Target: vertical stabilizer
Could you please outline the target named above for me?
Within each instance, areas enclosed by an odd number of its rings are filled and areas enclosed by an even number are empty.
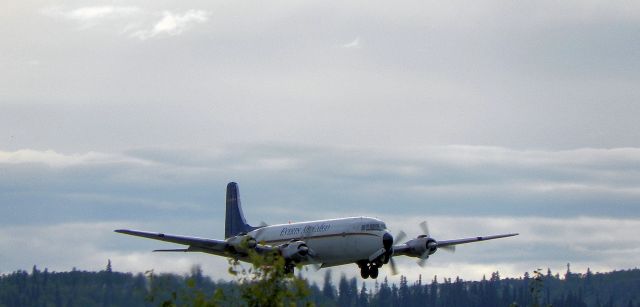
[[[225,239],[236,235],[240,233],[246,233],[257,228],[258,227],[253,227],[247,224],[242,210],[238,184],[234,182],[231,182],[227,184],[226,201],[225,234]]]

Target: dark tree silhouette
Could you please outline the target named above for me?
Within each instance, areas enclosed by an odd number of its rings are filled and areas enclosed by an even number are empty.
[[[542,275],[543,270],[536,270],[532,273],[527,272],[518,278],[502,278],[499,272],[492,273],[490,278],[479,281],[464,281],[459,278],[444,278],[441,283],[435,275],[430,283],[424,283],[421,276],[414,282],[401,275],[399,284],[391,284],[386,278],[369,290],[364,282],[357,288],[359,279],[342,276],[336,288],[333,284],[331,271],[326,271],[323,286],[308,285],[308,297],[299,303],[312,303],[318,306],[429,306],[433,307],[466,306],[474,307],[487,306],[517,306],[592,307],[615,306],[640,307],[640,269],[596,273],[588,269],[584,274],[568,271],[561,279],[549,271]],[[74,269],[69,272],[51,272],[47,269],[41,270],[34,266],[29,273],[22,270],[0,276],[0,306],[143,306],[158,306],[166,302],[173,302],[180,306],[216,306],[208,305],[186,304],[202,294],[200,302],[206,303],[208,298],[218,295],[224,297],[224,302],[240,302],[242,294],[239,283],[224,281],[214,282],[211,277],[205,275],[200,267],[194,267],[189,274],[183,276],[172,274],[154,274],[150,271],[146,276],[142,274],[122,273],[115,271],[111,262],[107,261],[106,269],[98,272],[87,272]]]

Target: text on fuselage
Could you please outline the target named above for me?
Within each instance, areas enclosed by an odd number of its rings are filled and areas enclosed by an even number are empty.
[[[280,233],[280,236],[286,236],[303,235],[301,234],[307,235],[315,233],[325,232],[329,230],[330,226],[331,225],[323,223],[318,225],[309,225],[302,227],[283,227]]]

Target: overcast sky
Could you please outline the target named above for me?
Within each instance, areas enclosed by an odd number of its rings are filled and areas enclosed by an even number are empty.
[[[51,270],[102,269],[110,258],[116,270],[187,272],[192,264],[201,264],[213,278],[225,278],[226,260],[204,255],[151,254],[149,250],[173,246],[112,233],[115,228],[133,228],[219,238],[223,236],[225,183],[239,181],[246,217],[254,224],[361,215],[385,219],[393,234],[401,229],[414,236],[421,220],[428,220],[434,237],[444,239],[508,232],[521,232],[519,237],[461,247],[456,254],[438,253],[420,271],[411,259],[400,260],[401,270],[412,277],[422,274],[478,279],[498,269],[505,276],[516,276],[540,267],[560,271],[570,261],[575,271],[634,268],[640,260],[640,142],[640,4],[634,1],[580,1],[409,1],[401,3],[309,1],[64,1],[5,1],[0,10],[0,273],[29,268],[34,264]],[[338,271],[356,275],[356,265],[343,267]]]

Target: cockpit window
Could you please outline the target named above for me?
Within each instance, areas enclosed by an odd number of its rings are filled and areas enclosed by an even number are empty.
[[[370,224],[365,224],[361,225],[361,230],[364,231],[378,231],[386,229],[386,225],[383,223],[372,223]]]

